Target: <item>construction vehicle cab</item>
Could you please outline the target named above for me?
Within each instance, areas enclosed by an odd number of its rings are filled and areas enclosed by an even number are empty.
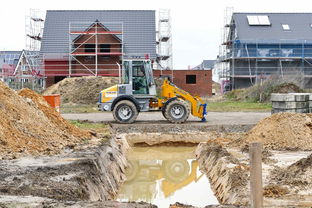
[[[161,88],[161,96],[159,99],[156,95],[156,85],[154,80],[151,60],[142,58],[144,59],[127,59],[123,61],[123,66],[119,66],[119,84],[103,90],[100,93],[98,106],[100,111],[112,111],[115,120],[120,123],[131,123],[135,121],[140,111],[141,112],[145,112],[153,110],[162,110],[163,116],[172,123],[182,123],[186,121],[189,116],[190,112],[203,120],[206,113],[206,104],[197,96],[193,96],[177,87],[166,78]]]

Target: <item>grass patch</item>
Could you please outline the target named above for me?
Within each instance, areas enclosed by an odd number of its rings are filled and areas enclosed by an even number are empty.
[[[226,112],[251,111],[258,111],[260,112],[271,111],[272,106],[268,103],[258,103],[252,102],[232,101],[223,101],[221,102],[209,102],[208,104],[207,111],[210,112]]]
[[[108,131],[109,127],[107,124],[101,123],[88,122],[84,121],[76,120],[69,120],[69,122],[73,125],[77,126],[78,128],[85,129],[107,129]]]
[[[83,121],[75,120],[69,120],[69,122],[73,125],[77,126],[79,128],[96,132],[99,137],[101,138],[103,143],[107,141],[107,140],[111,138],[111,134],[110,132],[109,125],[108,124],[100,123],[96,123]]]
[[[92,104],[93,105],[79,104],[63,104],[65,105],[61,105],[61,113],[89,113],[98,112],[97,106]]]

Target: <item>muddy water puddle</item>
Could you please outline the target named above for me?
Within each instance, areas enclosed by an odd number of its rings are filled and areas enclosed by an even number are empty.
[[[199,171],[198,163],[195,159],[194,151],[196,147],[177,147],[159,146],[157,147],[134,147],[129,151],[128,156],[130,166],[127,170],[127,180],[121,187],[118,198],[119,201],[134,201],[138,202],[142,201],[154,204],[161,208],[169,207],[169,205],[178,202],[202,207],[209,204],[219,204],[211,189],[207,177]]]

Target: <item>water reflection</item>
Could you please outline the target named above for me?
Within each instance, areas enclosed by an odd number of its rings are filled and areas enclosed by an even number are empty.
[[[212,193],[207,179],[198,169],[198,163],[194,158],[194,151],[195,147],[155,147],[151,148],[134,148],[132,152],[129,155],[130,166],[127,170],[127,180],[121,188],[118,199],[122,201],[143,201],[152,203],[159,205],[166,202],[169,206],[169,200],[182,202],[188,195],[192,195],[192,191],[195,193],[201,192],[208,195]],[[200,180],[202,184],[195,184]],[[202,199],[201,201],[206,201],[206,199]]]

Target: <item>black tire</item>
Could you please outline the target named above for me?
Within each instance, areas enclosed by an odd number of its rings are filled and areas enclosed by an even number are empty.
[[[183,182],[189,175],[190,170],[190,166],[187,160],[164,160],[162,166],[162,171],[164,175],[165,178],[172,183],[176,184],[179,183]]]
[[[183,123],[188,119],[190,112],[189,106],[188,103],[183,100],[179,99],[175,99],[177,100],[174,100],[169,103],[168,104],[164,110],[164,117],[169,121],[172,123]]]
[[[115,106],[113,110],[113,115],[115,120],[119,123],[133,123],[136,119],[139,113],[134,103],[128,100],[121,100],[123,101],[119,101]],[[126,113],[123,113],[124,112]]]
[[[163,117],[167,120],[168,120],[166,117],[165,112],[165,108],[161,109]]]

